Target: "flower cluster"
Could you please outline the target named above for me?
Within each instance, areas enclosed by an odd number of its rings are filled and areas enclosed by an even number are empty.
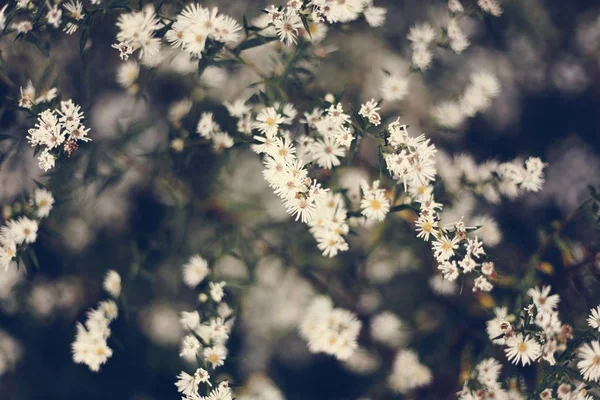
[[[287,5],[283,7],[270,6],[266,11],[268,16],[268,23],[275,28],[277,35],[284,44],[289,45],[296,44],[298,36],[302,35],[305,22],[311,31],[315,25],[325,22],[330,23],[347,23],[358,19],[362,14],[369,25],[373,27],[384,25],[387,9],[380,7],[375,7],[372,0],[315,0],[306,4],[300,0],[288,0]]]
[[[31,80],[29,80],[24,88],[21,86],[20,91],[19,107],[28,109],[32,109],[36,105],[43,103],[48,103],[55,99],[58,92],[56,88],[54,87],[47,90],[43,90],[37,95],[36,90]]]
[[[349,228],[346,222],[347,212],[342,196],[330,194],[315,180],[311,180],[308,176],[308,171],[303,161],[297,157],[297,150],[288,136],[277,135],[279,123],[285,123],[285,118],[273,108],[266,108],[257,117],[256,128],[266,136],[254,136],[259,143],[252,146],[254,151],[265,156],[263,162],[265,166],[263,173],[265,179],[277,195],[281,198],[288,213],[310,226],[311,231],[324,255],[333,257],[340,251],[348,250],[348,246],[342,235],[348,234]],[[319,141],[304,145],[312,148],[309,152],[326,163],[333,163],[334,159],[330,158],[325,162],[324,158],[330,156],[329,147],[323,141],[322,157],[319,152],[315,154],[315,146],[320,146]]]
[[[210,10],[201,6],[196,3],[192,3],[187,6],[176,18],[170,29],[166,33],[165,38],[170,43],[173,48],[180,49],[189,54],[192,58],[197,59],[202,58],[202,54],[207,46],[207,42],[213,41],[221,43],[236,42],[240,37],[239,32],[241,28],[237,22],[231,17],[223,15],[218,15],[217,7]]]
[[[192,375],[182,371],[179,376],[176,385],[184,399],[231,399],[231,392],[226,382],[222,382],[211,390],[213,384],[210,379],[209,371],[213,371],[224,364],[228,354],[226,346],[234,320],[232,311],[228,304],[223,301],[225,294],[224,290],[225,282],[217,282],[209,281],[207,285],[203,286],[207,293],[203,291],[199,294],[198,299],[203,305],[210,300],[214,307],[204,307],[201,313],[196,310],[188,312],[184,311],[180,316],[180,324],[187,333],[181,343],[179,356],[188,362],[201,364]],[[210,269],[207,261],[198,255],[193,255],[182,269],[184,283],[191,288],[197,288],[210,274]],[[201,397],[200,392],[207,392],[207,397]],[[200,388],[201,382],[205,384],[205,391]]]
[[[113,354],[112,349],[108,346],[107,341],[111,333],[109,326],[111,322],[117,318],[118,314],[118,308],[116,303],[111,300],[106,300],[99,303],[98,307],[89,311],[87,317],[85,324],[78,323],[76,336],[72,344],[73,361],[78,364],[86,364],[91,371],[98,372],[100,368]],[[111,270],[107,273],[104,286],[111,295],[116,298],[120,295],[120,276],[116,272]]]
[[[392,391],[403,394],[415,389],[423,387],[429,384],[432,380],[432,374],[430,369],[419,361],[418,356],[413,350],[400,350],[396,355],[392,368],[392,371],[388,378],[388,385]]]
[[[216,151],[220,151],[227,148],[231,148],[234,143],[233,138],[227,133],[223,131],[219,125],[214,119],[212,112],[203,112],[197,125],[196,132],[202,137],[208,140],[211,140],[213,144],[213,149]]]
[[[568,340],[572,338],[573,330],[571,326],[562,323],[556,310],[560,297],[556,294],[550,295],[551,286],[545,286],[542,288],[536,287],[528,290],[527,295],[532,298],[532,303],[527,306],[516,321],[514,317],[507,315],[506,309],[497,309],[495,318],[487,322],[487,331],[490,338],[494,343],[506,346],[505,352],[508,360],[516,364],[526,365],[543,360],[552,365],[556,364],[555,353],[564,351]]]
[[[163,25],[157,17],[153,5],[146,5],[141,11],[121,14],[117,22],[117,26],[119,29],[117,36],[118,43],[112,45],[119,51],[121,59],[126,60],[135,52],[139,50],[138,55],[142,62],[149,65],[155,65],[156,60],[161,48],[161,39],[155,36],[156,33]]]
[[[470,77],[470,82],[461,96],[458,101],[446,101],[442,102],[436,106],[433,112],[433,116],[438,124],[442,127],[450,129],[454,129],[458,127],[468,118],[472,117],[476,114],[485,110],[490,107],[492,99],[498,96],[500,92],[500,85],[497,78],[493,74],[486,72],[473,72]]]
[[[380,125],[381,121],[381,117],[379,113],[380,108],[376,100],[372,99],[366,103],[362,104],[358,114],[364,118],[368,119],[369,123],[375,126]]]
[[[19,253],[23,251],[28,245],[36,242],[39,224],[42,219],[48,217],[55,201],[51,193],[47,190],[42,188],[38,188],[33,193],[27,205],[22,205],[16,202],[11,209],[11,215],[0,228],[0,268],[4,268],[5,272],[9,267],[11,262],[17,258]]]
[[[78,141],[86,142],[92,140],[86,136],[90,129],[85,127],[82,122],[84,116],[80,106],[72,102],[72,100],[60,101],[60,108],[43,110],[39,115],[37,123],[34,128],[29,129],[27,138],[32,147],[43,146],[42,150],[38,157],[38,162],[41,169],[47,171],[55,166],[56,159],[60,156],[61,152],[69,156],[78,148]]]
[[[37,7],[31,0],[20,0],[16,2],[16,7],[8,12],[12,19],[16,17],[21,21],[13,21],[10,25],[10,27],[20,33],[27,33],[38,27],[45,25],[54,29],[60,29],[61,25],[64,32],[69,35],[75,33],[84,19],[85,14],[82,2],[78,0],[72,0],[64,3],[58,2],[54,4],[50,2],[40,2],[43,7],[34,12]],[[5,15],[8,5],[7,3],[0,11],[0,31],[4,30],[7,20],[7,15]],[[41,16],[45,9],[45,23],[40,25],[35,15]],[[66,12],[63,12],[63,7]]]
[[[459,400],[468,400],[494,398],[505,399],[503,398],[511,398],[520,399],[521,396],[515,389],[507,390],[502,387],[500,380],[500,375],[502,370],[502,366],[495,358],[489,358],[481,361],[474,369],[470,375],[468,381],[464,384],[462,390],[457,395]],[[509,397],[509,392],[513,396]]]
[[[178,380],[176,384],[178,391],[183,395],[182,400],[233,400],[233,395],[231,389],[227,381],[222,381],[205,396],[198,395],[198,387],[200,383],[204,383],[210,386],[210,376],[207,371],[199,367],[193,375],[182,372],[178,375]]]
[[[431,48],[435,43],[437,33],[430,23],[426,22],[412,26],[407,37],[411,43],[412,53],[412,64],[417,68],[421,70],[425,70],[429,68],[433,58]]]
[[[344,157],[354,138],[352,129],[350,125],[350,116],[344,112],[343,106],[340,102],[329,106],[325,112],[321,108],[316,108],[309,113],[305,113],[305,118],[308,125],[318,133],[319,138],[315,139],[308,137],[302,138],[301,144],[304,151],[309,157],[321,167],[327,169],[331,169],[341,164],[340,157]]]
[[[502,163],[492,160],[478,165],[470,155],[461,154],[451,159],[444,155],[439,156],[438,163],[444,167],[439,168],[439,173],[444,183],[445,189],[454,194],[458,194],[463,189],[467,189],[483,197],[487,201],[494,204],[498,204],[503,196],[513,199],[527,192],[536,192],[541,190],[544,180],[543,168],[547,165],[536,157],[531,157],[524,161],[517,159]]]
[[[409,136],[406,125],[401,125],[398,119],[390,124],[387,128],[388,135],[387,140],[393,151],[384,155],[387,168],[393,178],[399,183],[404,185],[405,190],[415,191],[427,186],[435,180],[436,171],[435,162],[436,147],[423,135],[416,137]]]
[[[332,355],[341,360],[345,360],[349,358],[357,347],[357,340],[362,324],[353,313],[341,308],[334,308],[331,300],[325,296],[317,296],[313,301],[306,311],[300,325],[300,334],[308,343],[309,350],[314,353],[319,353],[321,352]]]

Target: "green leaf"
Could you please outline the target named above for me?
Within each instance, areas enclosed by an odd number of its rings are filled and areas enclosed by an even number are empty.
[[[268,37],[258,36],[243,42],[234,49],[234,53],[238,54],[242,51],[252,48],[261,46],[279,39],[276,37]]]
[[[304,27],[310,38],[312,39],[312,36],[310,31],[310,27],[307,19],[305,15],[303,14],[300,15]]]

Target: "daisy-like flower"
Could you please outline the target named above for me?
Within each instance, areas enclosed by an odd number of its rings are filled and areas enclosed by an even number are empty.
[[[435,256],[438,261],[446,261],[450,259],[455,253],[455,251],[458,247],[459,241],[457,237],[450,238],[444,234],[441,234],[432,244]]]
[[[58,28],[60,24],[62,16],[62,11],[57,4],[56,6],[55,6],[51,8],[50,8],[46,16],[48,25],[50,25],[54,27],[54,28]]]
[[[519,364],[519,362],[524,366],[536,361],[542,355],[542,350],[540,344],[529,336],[524,336],[520,333],[506,340],[507,349],[504,350],[507,356],[508,360],[515,364]],[[600,368],[599,373],[600,375]]]
[[[508,312],[506,307],[496,307],[494,310],[495,318],[492,319],[486,322],[486,329],[488,336],[493,343],[502,345],[506,342],[503,336],[507,329],[507,328],[511,326],[509,320]]]
[[[38,164],[41,169],[45,171],[52,169],[55,165],[56,158],[46,150],[43,150],[38,157]]]
[[[473,290],[474,292],[478,290],[485,292],[489,292],[493,289],[493,285],[483,276],[478,276],[474,281],[474,285]]]
[[[277,34],[282,42],[287,45],[296,44],[299,29],[303,28],[303,23],[296,10],[290,8],[279,18],[274,20],[274,24]]]
[[[579,348],[578,355],[580,360],[577,364],[577,369],[578,367],[585,380],[596,382],[600,379],[600,342],[596,341],[592,341],[591,343],[585,343]]]
[[[426,241],[429,241],[430,235],[434,235],[438,227],[438,221],[434,218],[432,213],[425,215],[421,214],[415,223],[417,233],[418,231],[417,237],[422,238]]]
[[[600,331],[600,306],[590,310],[590,314],[588,318],[587,317],[587,322],[589,326]]]
[[[7,226],[9,233],[11,239],[18,245],[23,244],[29,244],[34,243],[37,238],[38,222],[23,216],[16,220],[10,221]]]
[[[217,303],[221,301],[224,296],[224,288],[226,284],[227,283],[223,281],[218,283],[210,282],[209,285],[211,298]]]
[[[532,299],[537,308],[542,312],[550,312],[554,310],[557,306],[560,300],[559,294],[549,295],[552,286],[545,286],[539,289],[539,287],[531,288],[526,292]]]
[[[344,157],[346,150],[337,143],[333,137],[324,137],[323,140],[317,140],[309,146],[310,152],[314,161],[316,161],[319,166],[326,169],[330,169],[341,164],[341,162],[338,157]]]
[[[237,99],[232,102],[225,101],[223,104],[231,116],[236,118],[240,118],[249,113],[252,107],[246,104],[246,101],[242,99]]]
[[[377,102],[373,99],[372,99],[366,103],[361,105],[361,107],[359,111],[359,115],[363,117],[368,119],[371,124],[378,126],[381,122],[381,117],[378,112],[380,109]]]
[[[205,348],[203,352],[203,356],[205,361],[210,364],[213,369],[218,367],[224,365],[224,362],[227,357],[227,351],[226,347],[219,345],[214,346]]]
[[[390,204],[388,200],[385,196],[385,190],[379,188],[379,181],[375,180],[371,188],[364,181],[361,185],[363,196],[360,207],[362,215],[371,220],[382,221],[390,210]]]
[[[382,81],[380,88],[381,96],[386,101],[399,101],[405,98],[408,93],[408,89],[409,83],[408,79],[395,75],[385,75]]]
[[[180,349],[179,355],[184,359],[190,362],[195,362],[198,354],[202,347],[200,341],[192,334],[191,334],[184,337],[181,344]]]
[[[48,190],[39,188],[34,191],[32,202],[36,208],[36,213],[39,218],[44,218],[48,216],[53,207],[55,201],[53,195]]]
[[[117,271],[110,270],[106,273],[103,285],[104,290],[108,293],[114,298],[118,298],[120,294],[122,289],[121,278]]]
[[[284,117],[278,113],[274,107],[267,107],[260,112],[257,116],[255,126],[260,132],[268,136],[273,136],[277,134],[279,127],[284,121]]]
[[[369,25],[369,26],[374,27],[379,27],[384,25],[386,17],[387,11],[384,7],[375,7],[371,5],[364,10],[364,15],[365,19]]]
[[[198,387],[199,381],[195,375],[190,375],[183,371],[177,376],[178,380],[175,384],[179,392],[186,397],[193,398],[194,396],[198,397]]]
[[[188,287],[193,288],[197,287],[208,275],[210,271],[208,265],[207,261],[198,255],[193,255],[189,260],[183,267],[183,278],[184,282]]]
[[[214,151],[218,152],[228,148],[230,148],[234,145],[234,141],[232,137],[228,134],[224,132],[217,132],[212,135],[213,149]]]
[[[135,83],[139,75],[140,67],[138,63],[134,61],[129,61],[122,63],[118,66],[117,75],[117,81],[123,88],[128,89]]]
[[[478,0],[477,3],[480,8],[491,15],[498,17],[502,14],[503,11],[500,5],[497,0]]]
[[[214,121],[212,112],[203,112],[197,126],[196,131],[200,135],[205,138],[211,138],[212,134],[220,129],[217,123]]]

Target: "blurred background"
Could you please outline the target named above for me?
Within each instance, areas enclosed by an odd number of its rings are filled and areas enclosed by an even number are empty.
[[[224,131],[235,132],[235,124],[221,104],[236,98],[255,77],[247,68],[208,68],[199,80],[174,61],[161,63],[153,74],[141,69],[139,93],[133,94],[117,84],[118,53],[110,47],[116,38],[115,14],[94,23],[85,62],[79,56],[79,37],[49,31],[53,47],[48,58],[33,45],[3,37],[0,43],[6,77],[0,84],[4,106],[0,118],[0,133],[23,139],[32,122],[10,104],[30,78],[39,88],[55,84],[62,96],[83,105],[92,141],[48,177],[43,175],[26,141],[1,141],[0,204],[9,204],[35,187],[34,179],[46,182],[58,201],[48,220],[42,224],[35,247],[41,270],[11,268],[0,274],[0,399],[100,399],[163,400],[179,398],[173,381],[183,366],[177,350],[183,334],[178,313],[195,308],[197,296],[181,283],[181,267],[193,253],[202,254],[228,283],[228,296],[237,315],[228,362],[220,371],[240,393],[256,399],[386,399],[392,396],[376,389],[384,385],[396,347],[410,346],[434,372],[433,384],[407,398],[422,399],[451,399],[458,388],[465,355],[488,347],[484,326],[488,316],[470,291],[431,281],[435,268],[426,244],[415,238],[408,221],[399,218],[353,236],[350,251],[332,260],[321,256],[305,226],[293,222],[263,180],[259,158],[245,147],[216,155],[206,146],[189,147],[178,153],[168,148],[172,138],[168,110],[174,102],[191,97],[195,104],[183,123],[193,127],[202,111],[212,111]],[[505,0],[501,18],[468,18],[460,23],[472,44],[462,55],[436,49],[434,67],[424,73],[410,73],[409,95],[401,102],[383,105],[385,115],[400,115],[414,133],[425,133],[448,157],[468,153],[478,162],[539,156],[548,164],[544,191],[489,207],[465,193],[446,212],[447,216],[489,222],[482,233],[501,271],[514,272],[537,247],[537,232],[571,213],[588,195],[586,186],[600,183],[600,4],[592,0]],[[405,35],[412,24],[426,20],[437,26],[447,22],[446,2],[439,0],[374,1],[389,11],[382,29],[371,29],[364,21],[352,24],[352,29],[331,29],[322,43],[330,54],[321,60],[312,89],[316,93],[344,93],[344,101],[358,104],[378,95],[384,69],[405,76],[410,70],[410,51]],[[369,337],[369,322],[375,314],[390,310],[402,320],[404,335],[394,346],[367,346],[348,362],[309,353],[296,328],[304,309],[315,294],[327,292],[338,305],[355,311],[364,322],[363,335]],[[102,299],[101,282],[108,268],[120,271],[129,305],[113,325],[109,343],[115,354],[98,374],[72,362],[70,349],[76,322],[84,319],[85,311]],[[502,89],[490,108],[451,132],[438,128],[429,116],[439,100],[459,97],[472,72],[485,70],[497,75]],[[549,252],[548,260],[556,270],[546,281],[568,294],[561,304],[574,318],[599,302],[600,294],[588,287],[598,274],[595,264],[574,274],[559,267],[567,262],[560,252]],[[597,231],[576,220],[569,230],[571,256],[586,258],[598,242]],[[268,3],[260,1],[204,1],[240,21],[245,14],[251,22]],[[349,182],[371,173],[377,161],[368,140],[361,147],[356,165],[343,171]],[[274,68],[270,45],[247,51],[247,57],[266,72]],[[302,112],[313,108],[307,103],[297,105]]]

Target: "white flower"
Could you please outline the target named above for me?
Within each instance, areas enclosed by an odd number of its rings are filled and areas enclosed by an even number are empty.
[[[489,358],[482,361],[478,364],[476,368],[477,372],[477,378],[485,387],[492,388],[498,385],[498,381],[502,367],[502,366],[498,361],[493,358]]]
[[[53,207],[55,200],[51,193],[48,190],[39,188],[34,191],[33,196],[33,203],[36,208],[36,213],[39,218],[44,218],[48,216]]]
[[[376,126],[380,124],[381,120],[381,116],[378,112],[380,109],[377,102],[373,99],[372,99],[366,103],[362,104],[358,114],[363,117],[368,119],[370,123]]]
[[[45,171],[47,171],[51,169],[55,166],[55,161],[56,161],[55,157],[46,150],[44,150],[38,157],[38,163],[39,167]]]
[[[456,294],[458,290],[458,286],[453,282],[444,278],[442,275],[436,274],[429,279],[429,285],[436,294],[443,296],[450,296]]]
[[[185,312],[181,312],[180,317],[180,322],[182,326],[186,329],[191,330],[195,330],[200,324],[200,316],[198,312],[197,311],[187,312],[183,311]]]
[[[183,371],[177,376],[178,380],[175,384],[178,390],[182,395],[190,397],[190,398],[194,396],[198,396],[198,385],[199,381],[195,375],[190,375]]]
[[[195,362],[197,356],[202,347],[200,341],[192,334],[185,336],[182,342],[180,347],[180,351],[179,355],[184,359],[190,362]]]
[[[388,378],[388,385],[395,393],[406,393],[412,390],[428,385],[432,379],[432,375],[429,368],[419,362],[417,354],[410,350],[402,350],[397,353],[392,369],[392,372]]]
[[[316,161],[319,166],[326,169],[330,169],[341,164],[341,162],[338,157],[344,157],[346,150],[342,147],[331,137],[326,137],[322,140],[316,140],[309,146],[310,152],[314,161]]]
[[[363,196],[360,207],[362,215],[371,220],[382,221],[390,210],[390,204],[388,200],[385,196],[385,189],[379,189],[379,181],[375,180],[371,188],[364,181],[361,187],[363,192]]]
[[[227,350],[224,346],[218,345],[213,346],[205,348],[203,352],[203,356],[205,361],[210,364],[213,369],[218,367],[224,365],[224,362],[227,357]]]
[[[260,112],[257,116],[255,126],[260,132],[269,137],[271,137],[277,134],[279,127],[284,121],[284,117],[277,112],[274,107],[267,107]]]
[[[458,247],[459,240],[456,236],[451,239],[447,236],[442,234],[432,242],[435,257],[439,261],[445,261],[450,259],[455,253],[455,251]]]
[[[198,255],[193,255],[189,260],[183,267],[183,278],[184,282],[188,287],[193,288],[197,287],[208,275],[210,271],[208,265],[207,261]]]
[[[308,341],[308,347],[311,352],[316,353],[322,352],[333,355],[342,360],[348,359],[357,347],[357,338],[361,328],[361,323],[354,314],[346,310],[339,308],[334,309],[331,300],[324,296],[319,296],[313,300],[303,317],[300,326],[300,333],[303,338]]]
[[[121,292],[122,287],[121,284],[121,278],[117,271],[110,270],[106,273],[103,285],[104,290],[108,293],[114,298],[118,298]]]
[[[391,75],[385,75],[380,86],[380,90],[382,98],[386,101],[399,101],[405,98],[408,93],[408,89],[409,83],[408,79],[393,74]]]
[[[448,8],[451,12],[455,13],[464,11],[464,9],[460,1],[458,0],[448,0]]]
[[[233,138],[224,132],[215,132],[212,136],[213,146],[213,150],[218,152],[224,149],[230,148],[233,146],[234,142]]]
[[[506,340],[507,349],[504,350],[507,356],[508,360],[515,364],[521,363],[524,366],[536,361],[541,356],[542,352],[540,344],[530,337],[528,336],[524,336],[520,333]]]
[[[480,276],[475,279],[474,284],[473,290],[474,292],[478,290],[485,292],[488,292],[492,290],[493,286],[484,276]]]
[[[528,289],[527,293],[532,299],[537,308],[542,312],[550,312],[554,310],[558,305],[560,299],[559,294],[549,295],[552,286],[544,286],[541,290],[537,287]]]
[[[273,21],[278,36],[283,43],[289,46],[289,45],[296,44],[297,40],[298,33],[298,29],[303,28],[303,23],[296,10],[288,8],[287,12],[282,14],[281,18],[276,19]]]
[[[118,310],[115,303],[111,301],[101,302],[99,308],[95,310],[93,309],[88,312],[85,325],[78,323],[76,336],[72,344],[73,362],[80,364],[85,364],[89,367],[91,371],[97,372],[100,368],[112,355],[112,351],[107,345],[107,340],[110,335],[110,331],[109,327],[110,321],[116,317]]]
[[[577,364],[577,369],[578,367],[585,380],[596,382],[600,379],[600,342],[596,341],[592,341],[591,343],[585,343],[579,348],[578,355],[580,360]]]
[[[62,9],[61,11],[59,7],[60,6],[56,5],[54,7],[50,8],[46,16],[48,25],[50,25],[54,27],[54,28],[58,28],[60,24],[62,16]]]
[[[587,317],[587,322],[589,326],[600,331],[600,306],[590,310],[590,314],[588,318]]]
[[[478,0],[477,3],[480,8],[484,11],[494,16],[499,17],[502,13],[502,9],[499,4],[497,0]]]
[[[247,105],[245,100],[241,99],[237,99],[230,103],[226,101],[222,104],[227,108],[227,110],[231,116],[236,118],[240,118],[247,114],[251,111],[251,106]]]
[[[387,11],[384,7],[380,7],[368,6],[364,11],[364,16],[368,24],[372,27],[379,27],[384,25],[386,17]]]
[[[433,42],[437,34],[434,28],[427,22],[426,22],[411,26],[409,33],[407,37],[414,45],[423,45],[428,46],[432,42]]]
[[[224,288],[226,284],[226,282],[222,281],[223,282],[216,283],[210,282],[209,285],[211,298],[217,303],[219,303],[222,299],[224,295]]]
[[[403,322],[394,314],[388,311],[375,315],[371,321],[370,330],[372,338],[376,341],[394,347],[400,347],[407,339],[407,333]]]
[[[507,307],[496,307],[494,310],[495,318],[492,319],[486,322],[486,329],[488,336],[493,343],[502,345],[506,342],[503,336],[505,332],[505,328],[510,327],[509,318],[507,314]]]
[[[117,35],[117,39],[119,43],[112,46],[120,50],[122,59],[127,59],[127,55],[139,50],[139,55],[143,62],[156,62],[159,58],[161,43],[160,39],[154,37],[155,32],[161,28],[162,24],[156,16],[153,5],[146,5],[141,11],[121,14],[117,22],[117,26],[120,30]]]
[[[203,112],[197,126],[196,131],[198,133],[203,137],[208,139],[214,134],[212,133],[218,132],[220,129],[219,125],[214,121],[212,112]]]
[[[136,81],[139,75],[140,68],[138,63],[134,61],[129,61],[119,64],[117,72],[117,81],[122,87],[127,89],[131,87]]]
[[[2,236],[7,239],[9,239],[18,245],[34,243],[37,238],[38,222],[23,216],[18,219],[9,221],[2,229]]]

